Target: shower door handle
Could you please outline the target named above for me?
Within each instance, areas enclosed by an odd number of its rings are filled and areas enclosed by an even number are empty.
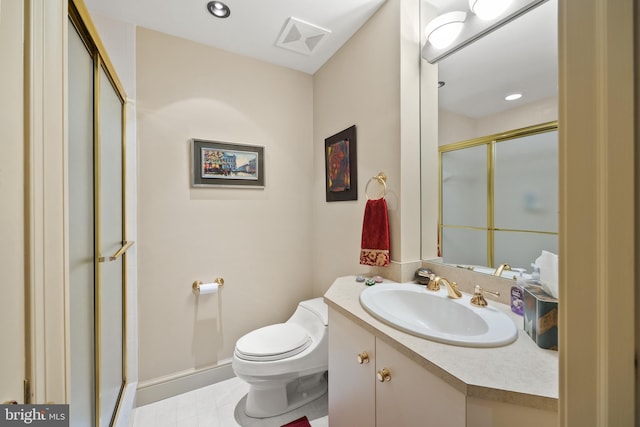
[[[107,257],[99,257],[98,260],[100,262],[109,262],[114,261],[125,253],[135,242],[133,241],[124,241],[122,247],[116,252],[111,256]]]

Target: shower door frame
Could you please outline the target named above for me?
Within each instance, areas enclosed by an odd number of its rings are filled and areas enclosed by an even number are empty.
[[[93,139],[94,161],[94,270],[94,322],[94,375],[95,379],[94,412],[94,427],[105,427],[101,415],[104,410],[101,397],[104,380],[101,354],[103,337],[102,312],[102,293],[103,285],[102,274],[103,264],[122,256],[122,286],[121,290],[122,304],[121,358],[122,376],[120,387],[113,411],[109,417],[109,426],[113,425],[118,416],[127,382],[127,338],[126,334],[127,292],[127,272],[126,251],[133,243],[126,240],[127,233],[126,224],[126,135],[126,94],[114,68],[100,39],[98,33],[82,0],[68,0],[68,16],[92,56],[94,67],[93,101],[94,109],[94,134]],[[122,233],[121,246],[116,253],[102,253],[101,243],[103,219],[101,213],[102,206],[101,199],[102,185],[101,181],[102,165],[101,152],[100,103],[101,71],[103,71],[110,85],[121,102],[121,146],[121,215]]]

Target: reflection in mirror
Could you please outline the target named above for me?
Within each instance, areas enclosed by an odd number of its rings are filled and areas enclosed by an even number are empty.
[[[443,151],[441,157],[441,177],[443,190],[441,207],[443,214],[447,219],[446,223],[470,227],[485,227],[487,223],[487,173],[488,167],[487,144],[479,145],[452,151]]]
[[[438,91],[438,143],[440,147],[481,139],[489,135],[500,136],[494,148],[477,145],[464,154],[440,149],[440,168],[442,183],[440,198],[439,250],[446,263],[485,266],[482,272],[492,273],[497,265],[507,262],[513,256],[513,267],[522,267],[531,273],[531,264],[540,253],[532,257],[530,247],[543,247],[557,254],[557,135],[555,152],[549,152],[547,157],[554,165],[539,165],[537,171],[518,170],[539,154],[520,152],[514,139],[523,145],[541,147],[518,135],[507,135],[514,129],[533,129],[540,123],[555,124],[558,118],[557,95],[557,0],[548,0],[509,23],[438,62],[438,80],[444,84]],[[468,0],[422,0],[435,8],[438,15],[455,9],[468,7]],[[505,101],[506,95],[519,91],[524,96],[514,101]],[[488,171],[494,171],[499,180],[506,178],[508,183],[490,181]],[[525,189],[519,180],[533,182],[537,187]],[[432,226],[428,217],[423,219],[423,229]],[[433,242],[423,240],[423,248],[433,247]],[[541,132],[538,127],[531,136],[534,141]],[[457,193],[449,194],[448,188],[456,189]],[[544,131],[556,136],[547,126]],[[520,220],[515,216],[518,212],[524,215]],[[553,198],[555,206],[549,203]]]
[[[494,268],[503,263],[509,264],[513,269],[520,268],[531,271],[531,265],[544,249],[557,254],[558,212],[558,138],[555,122],[525,129],[440,147],[441,157],[441,212],[440,217],[441,253],[445,263],[469,266],[489,266]],[[512,277],[513,273],[505,272],[502,277]],[[491,272],[479,268],[475,271]]]
[[[488,184],[487,180],[488,160],[486,143],[481,145],[441,152],[441,202],[440,249],[446,253],[445,261],[450,260],[460,263],[476,265],[485,265],[487,261],[487,202]],[[446,223],[446,227],[441,226]]]

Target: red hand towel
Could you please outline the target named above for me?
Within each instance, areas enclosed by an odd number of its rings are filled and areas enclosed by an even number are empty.
[[[364,265],[379,266],[387,266],[390,261],[390,257],[389,252],[390,248],[389,229],[387,206],[385,198],[374,200],[368,200],[366,204],[363,222],[360,259],[360,264]]]
[[[311,426],[306,416],[304,416],[300,418],[293,421],[282,426],[280,427],[311,427]]]

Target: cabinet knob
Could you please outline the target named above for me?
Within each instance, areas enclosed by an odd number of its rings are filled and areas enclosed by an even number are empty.
[[[357,358],[358,364],[365,364],[369,363],[369,356],[367,352],[365,351],[361,352],[363,353],[358,354]]]
[[[391,377],[389,369],[385,368],[383,368],[383,369],[377,372],[377,380],[381,382],[389,382],[391,379]]]

